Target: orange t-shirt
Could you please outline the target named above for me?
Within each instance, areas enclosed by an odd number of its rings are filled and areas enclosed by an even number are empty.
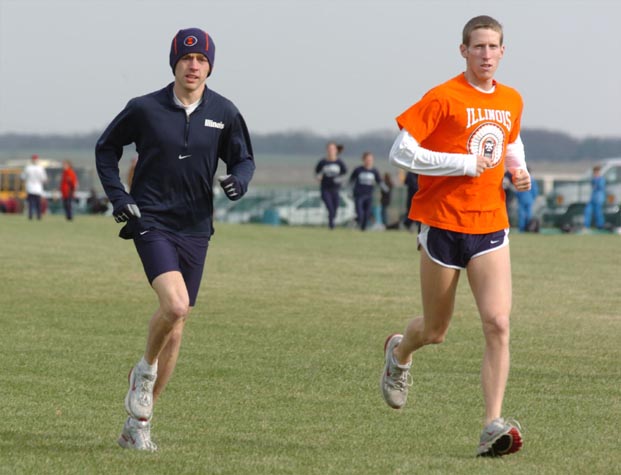
[[[504,163],[507,144],[518,140],[523,103],[518,92],[512,88],[496,83],[494,92],[488,94],[475,89],[462,74],[432,89],[418,102],[396,118],[399,127],[406,130],[423,148],[438,152],[481,155],[492,157],[493,167],[484,171],[479,177],[459,176],[431,176],[419,175],[419,189],[412,201],[409,218],[437,228],[472,234],[482,234],[498,231],[509,226],[502,183],[505,170]]]

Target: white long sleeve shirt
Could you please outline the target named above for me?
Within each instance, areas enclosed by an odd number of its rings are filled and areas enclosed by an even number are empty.
[[[42,195],[44,190],[43,185],[47,180],[47,175],[45,169],[40,165],[33,163],[26,165],[22,174],[22,178],[25,182],[26,193],[36,195]]]
[[[424,175],[435,176],[476,176],[477,164],[477,156],[472,154],[449,153],[432,151],[421,147],[418,143],[404,128],[398,135],[390,151],[389,158],[391,164],[404,170]],[[505,167],[512,172],[517,169],[526,170],[524,147],[520,135],[516,141],[507,145],[505,160]]]

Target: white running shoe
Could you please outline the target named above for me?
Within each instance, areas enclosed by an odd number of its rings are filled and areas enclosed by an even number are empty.
[[[125,408],[128,414],[133,418],[140,421],[150,421],[153,411],[153,389],[157,377],[157,373],[149,373],[141,371],[140,364],[137,364],[130,372],[128,376],[129,384],[129,389],[125,398]]]
[[[485,426],[481,433],[479,445],[477,449],[477,456],[490,457],[497,457],[517,452],[522,448],[523,442],[520,425],[517,421],[510,419],[497,418],[489,424]]]
[[[146,451],[153,452],[157,450],[157,445],[151,440],[150,429],[150,422],[146,421],[141,421],[128,417],[125,423],[121,434],[118,440],[118,444],[123,448]]]
[[[401,409],[405,404],[407,400],[409,386],[413,385],[410,374],[411,362],[406,365],[400,365],[394,360],[393,353],[394,348],[401,342],[403,335],[399,334],[393,334],[387,338],[384,345],[385,359],[385,365],[380,380],[380,386],[384,400],[391,407],[395,409]]]

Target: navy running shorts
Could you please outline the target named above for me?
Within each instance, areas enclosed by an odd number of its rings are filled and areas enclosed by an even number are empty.
[[[418,237],[419,246],[423,248],[432,261],[445,267],[462,270],[466,268],[471,259],[507,246],[509,242],[509,228],[486,234],[468,234],[441,229],[422,224]]]
[[[189,296],[190,305],[192,308],[195,304],[202,276],[209,242],[209,238],[205,236],[195,236],[181,235],[157,229],[150,229],[142,232],[134,238],[134,243],[143,265],[147,277],[150,285],[157,276],[170,271],[178,271],[182,274]]]

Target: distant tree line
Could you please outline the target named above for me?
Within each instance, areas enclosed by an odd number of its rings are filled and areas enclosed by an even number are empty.
[[[397,132],[393,130],[372,132],[355,135],[336,134],[328,136],[306,131],[296,131],[252,134],[253,145],[256,154],[271,154],[315,156],[322,156],[327,141],[334,141],[345,146],[345,155],[359,155],[368,150],[379,157],[387,155]],[[523,129],[522,134],[528,159],[532,161],[572,161],[595,160],[611,157],[621,157],[621,138],[606,138],[590,137],[583,139],[576,139],[566,133],[537,129]],[[100,132],[82,134],[64,135],[6,134],[0,134],[0,149],[6,152],[56,149],[61,150],[88,149],[92,150]]]

